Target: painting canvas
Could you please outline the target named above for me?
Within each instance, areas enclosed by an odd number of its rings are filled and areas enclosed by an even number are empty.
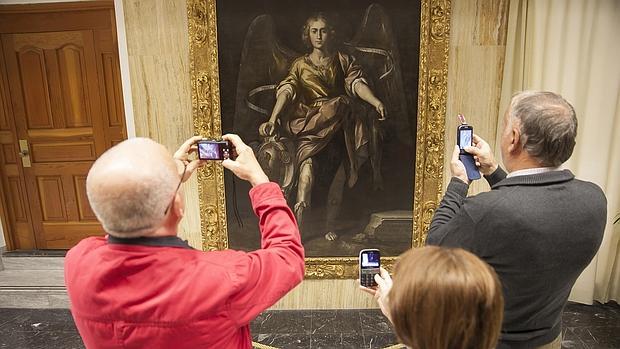
[[[370,1],[327,1],[301,2],[275,1],[222,1],[217,3],[218,47],[220,78],[222,133],[236,132],[252,147],[271,179],[280,183],[299,223],[307,256],[354,256],[361,248],[372,245],[388,255],[397,255],[411,246],[414,165],[416,130],[419,33],[419,3],[403,0],[378,3]],[[226,187],[235,197],[227,202],[229,244],[231,248],[249,250],[259,248],[257,223],[248,199],[248,185],[227,175]],[[278,96],[283,94],[287,88],[295,94],[281,110],[274,123],[269,123]],[[364,84],[375,98],[370,101],[382,103],[384,116],[355,90]],[[311,30],[325,32],[313,43]],[[321,58],[314,60],[313,51],[320,51]],[[320,67],[319,59],[328,63]]]
[[[355,277],[357,254],[361,248],[380,248],[384,265],[389,267],[400,253],[411,247],[423,245],[426,229],[441,192],[450,5],[449,0],[423,0],[419,2],[400,0],[341,0],[305,2],[290,2],[278,0],[245,1],[188,0],[188,16],[193,110],[196,133],[216,139],[223,133],[237,133],[251,146],[271,180],[279,183],[299,223],[306,252],[306,278],[348,278]],[[205,250],[229,248],[251,250],[261,247],[257,221],[248,198],[249,184],[234,178],[215,163],[209,163],[198,175],[202,236]]]

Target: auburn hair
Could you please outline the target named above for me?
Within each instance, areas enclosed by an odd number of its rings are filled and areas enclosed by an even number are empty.
[[[395,268],[393,286],[388,295],[389,312],[398,338],[404,344],[413,349],[490,349],[496,346],[501,328],[503,313],[503,296],[500,282],[494,270],[475,255],[462,249],[450,249],[432,246],[412,249],[400,256]]]

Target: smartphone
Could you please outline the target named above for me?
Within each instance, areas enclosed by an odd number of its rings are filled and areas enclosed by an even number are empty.
[[[201,160],[223,160],[231,158],[232,150],[231,144],[227,141],[219,140],[208,140],[204,139],[197,142],[198,152],[198,158]]]
[[[365,287],[373,287],[378,286],[374,278],[375,274],[380,274],[380,251],[377,249],[364,249],[359,252],[359,276],[360,284]]]
[[[466,152],[465,148],[473,145],[473,126],[464,123],[464,118],[460,113],[458,116],[462,123],[457,127],[457,143],[459,147],[459,157],[460,161],[464,164],[469,181],[470,180],[474,180],[482,178],[475,162],[473,155]]]

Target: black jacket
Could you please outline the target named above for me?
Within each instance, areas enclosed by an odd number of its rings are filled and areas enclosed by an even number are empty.
[[[592,259],[601,244],[606,222],[606,199],[601,189],[595,184],[575,179],[569,170],[555,171],[507,178],[503,169],[499,168],[487,178],[492,190],[467,198],[468,185],[456,178],[452,179],[430,225],[426,244],[463,248],[477,255],[493,267],[501,280],[505,299],[505,311],[499,348],[530,348],[549,343],[557,337],[561,330],[561,314],[575,280]]]

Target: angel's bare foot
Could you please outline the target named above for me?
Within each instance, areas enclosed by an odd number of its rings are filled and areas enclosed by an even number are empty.
[[[334,241],[338,239],[338,235],[335,233],[330,231],[324,236],[326,240],[330,241]]]

